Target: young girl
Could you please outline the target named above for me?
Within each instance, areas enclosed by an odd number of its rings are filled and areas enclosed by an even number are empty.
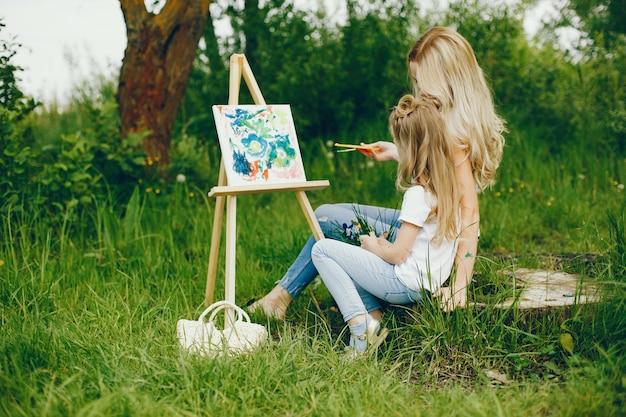
[[[501,160],[504,143],[504,121],[496,114],[490,91],[470,45],[460,34],[450,28],[436,27],[426,32],[416,43],[408,54],[409,69],[414,83],[416,97],[424,95],[437,98],[441,104],[441,113],[446,123],[453,144],[457,179],[462,190],[461,207],[461,232],[455,264],[456,270],[453,281],[446,287],[442,287],[432,295],[438,298],[445,312],[466,306],[467,287],[471,279],[478,246],[479,213],[477,189],[483,189],[492,183]],[[258,309],[275,318],[282,319],[290,303],[317,275],[317,271],[311,260],[311,249],[316,241],[311,237],[293,264],[271,292],[250,307],[251,312]],[[342,239],[341,233],[337,229],[336,224],[351,224],[357,211],[371,225],[375,226],[377,235],[396,227],[399,213],[393,209],[347,203],[322,205],[314,212],[326,237],[334,239]],[[395,144],[383,141],[374,143],[379,150],[362,152],[377,161],[401,160]]]
[[[418,98],[408,94],[401,98],[389,117],[391,134],[400,157],[396,185],[405,192],[399,217],[401,224],[393,243],[372,233],[360,236],[361,247],[330,239],[321,239],[312,247],[312,261],[350,328],[350,348],[357,352],[365,352],[368,346],[377,347],[387,335],[386,328],[379,332],[380,299],[393,304],[405,304],[419,301],[423,294],[436,292],[450,275],[454,262],[457,241],[460,230],[459,219],[461,192],[455,175],[454,144],[440,111],[441,103],[435,98],[427,96]]]

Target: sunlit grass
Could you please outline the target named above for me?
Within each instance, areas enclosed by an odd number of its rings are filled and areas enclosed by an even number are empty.
[[[624,164],[601,165],[592,156],[567,166],[561,158],[550,159],[512,143],[495,186],[482,194],[480,251],[469,299],[485,304],[447,315],[430,303],[408,308],[389,307],[384,318],[391,335],[373,359],[346,363],[341,351],[348,335],[340,316],[331,310],[333,300],[319,281],[294,302],[284,324],[252,317],[269,327],[272,343],[249,356],[220,360],[185,357],[178,348],[174,327],[179,318],[196,318],[202,310],[214,206],[205,191],[184,180],[150,191],[140,183],[127,200],[118,201],[112,196],[97,203],[93,211],[70,212],[51,225],[43,211],[7,211],[0,226],[0,305],[3,336],[0,340],[0,410],[3,415],[208,415],[264,416],[269,415],[369,415],[436,416],[618,415],[624,408],[625,333],[623,193],[618,178],[624,178]],[[310,234],[295,197],[289,193],[242,196],[237,201],[237,303],[241,305],[267,292],[282,275]],[[603,303],[542,311],[499,310],[492,306],[512,294],[511,282],[500,271],[512,267],[543,267],[543,255],[564,253],[594,253],[593,275],[588,264],[566,263],[566,269],[601,284],[607,293]],[[367,165],[357,153],[327,155],[327,150],[310,151],[307,174],[310,179],[330,179],[331,188],[309,194],[313,207],[323,202],[359,202],[397,207],[402,195],[393,189],[394,164]],[[216,298],[223,298],[223,269],[219,265]],[[563,333],[572,336],[573,355],[561,343]]]

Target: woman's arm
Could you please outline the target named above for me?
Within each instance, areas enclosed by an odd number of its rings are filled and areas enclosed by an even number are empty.
[[[467,301],[467,287],[471,281],[477,252],[480,215],[479,211],[478,196],[470,162],[464,150],[459,149],[455,154],[455,161],[457,161],[456,173],[457,179],[463,191],[461,199],[461,232],[455,260],[456,273],[452,274],[449,287],[441,287],[433,296],[439,298],[439,303],[443,310],[447,312],[452,311],[456,308],[465,308]]]
[[[387,262],[396,265],[401,263],[406,260],[410,253],[420,228],[417,226],[407,222],[403,222],[393,243],[388,241],[383,237],[377,237],[373,231],[368,235],[360,235],[361,247],[377,255]]]
[[[362,154],[379,162],[386,161],[399,161],[398,151],[396,146],[393,142],[383,141],[380,141],[366,145],[370,146],[374,146],[379,148],[375,150],[367,149],[358,149]],[[361,145],[365,145],[365,143],[361,143]]]

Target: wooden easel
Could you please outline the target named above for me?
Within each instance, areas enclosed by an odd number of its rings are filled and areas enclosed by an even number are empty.
[[[329,186],[329,181],[325,180],[281,184],[261,185],[228,186],[223,159],[221,160],[218,185],[209,190],[209,197],[216,197],[216,206],[212,234],[208,268],[205,298],[205,306],[208,307],[213,301],[218,260],[224,209],[224,202],[226,198],[226,236],[225,259],[225,300],[235,303],[236,213],[236,195],[245,194],[288,191],[294,192],[316,240],[325,238],[304,191],[322,189]],[[243,54],[233,54],[230,58],[229,105],[237,105],[239,100],[240,84],[242,75],[243,76],[255,104],[266,104],[248,63]]]

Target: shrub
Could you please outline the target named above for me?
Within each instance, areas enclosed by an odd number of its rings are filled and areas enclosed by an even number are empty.
[[[0,40],[0,151],[0,200],[4,202],[16,200],[16,188],[29,181],[29,175],[28,164],[32,157],[32,150],[27,137],[27,118],[39,104],[32,99],[26,98],[16,84],[19,80],[18,73],[23,69],[13,63],[14,56],[21,45],[12,40]],[[0,32],[5,26],[0,19]]]

